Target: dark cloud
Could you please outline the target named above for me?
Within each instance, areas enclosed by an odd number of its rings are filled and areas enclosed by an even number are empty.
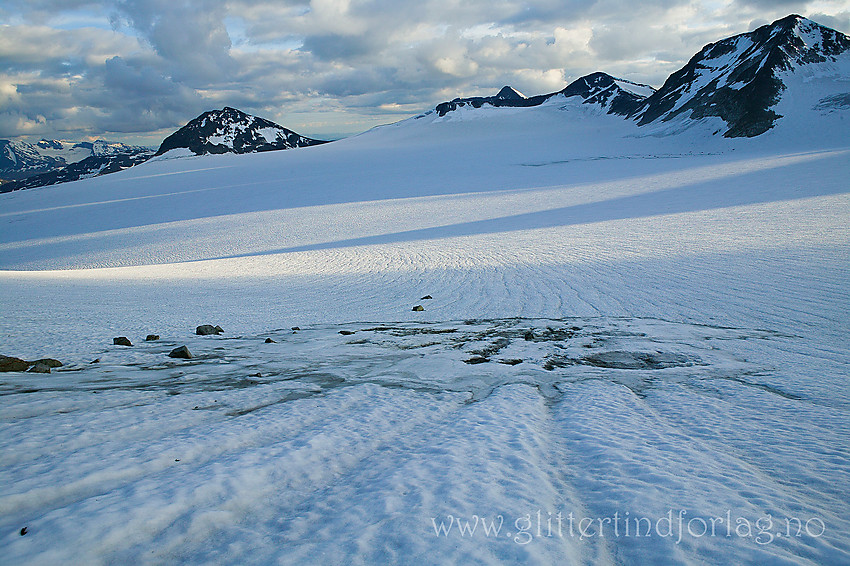
[[[222,76],[228,76],[236,69],[230,54],[231,42],[224,23],[226,8],[223,2],[215,0],[123,0],[118,2],[111,18],[114,25],[124,21],[147,40],[156,52],[168,65],[168,69],[172,76],[182,80],[214,80]]]
[[[376,41],[375,36],[365,35],[352,35],[323,34],[310,36],[304,39],[301,50],[312,54],[321,60],[330,61],[345,61],[359,58],[379,51],[383,43]]]

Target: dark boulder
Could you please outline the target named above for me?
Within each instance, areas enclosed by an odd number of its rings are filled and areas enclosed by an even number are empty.
[[[219,326],[214,326],[207,324],[197,326],[196,330],[196,334],[201,336],[210,335],[217,335],[223,333],[223,329]]]
[[[30,367],[30,363],[19,358],[0,355],[0,372],[25,371]]]
[[[156,341],[160,339],[160,336],[155,334],[150,334],[146,336],[145,341]]]
[[[167,355],[172,358],[187,359],[191,359],[193,356],[185,345],[174,349]]]
[[[421,305],[417,305],[412,308],[412,311],[416,312],[420,312],[425,310],[423,306]]]
[[[59,361],[54,359],[46,358],[44,359],[40,359],[33,362],[32,361],[32,365],[28,371],[36,373],[50,373],[52,368],[61,367],[63,364]]]
[[[132,344],[128,338],[123,336],[119,337],[117,337],[113,339],[113,345],[132,346]]]

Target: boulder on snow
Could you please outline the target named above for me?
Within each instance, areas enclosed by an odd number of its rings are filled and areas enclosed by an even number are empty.
[[[422,299],[419,300],[430,300],[434,298],[430,295],[426,295],[420,298]]]
[[[340,329],[339,334],[346,336],[355,334],[355,332],[353,331],[345,330],[341,330]]]
[[[419,312],[423,311],[425,310],[423,306],[421,305],[417,305],[412,308],[412,311]]]
[[[64,365],[58,360],[49,358],[40,359],[33,362],[31,367],[28,371],[36,373],[49,373],[52,368],[60,367]]]
[[[265,343],[275,343],[277,342],[270,338],[266,338]]]
[[[146,336],[145,341],[155,341],[160,339],[160,336],[155,334],[150,334]]]
[[[132,344],[130,341],[127,337],[122,336],[120,337],[115,337],[113,340],[113,345],[132,346]]]
[[[29,367],[30,363],[19,358],[1,355],[0,356],[0,372],[26,371]]]
[[[223,333],[223,329],[219,326],[214,326],[207,324],[197,326],[196,331],[196,335],[217,335]]]
[[[185,345],[174,349],[167,355],[172,358],[189,359],[193,357],[188,349]]]

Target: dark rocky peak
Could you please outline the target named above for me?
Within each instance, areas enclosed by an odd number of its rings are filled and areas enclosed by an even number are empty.
[[[741,34],[707,45],[681,69],[673,73],[659,90],[645,101],[632,115],[642,125],[659,120],[666,121],[681,115],[696,119],[719,116],[729,127],[723,134],[728,137],[755,136],[769,130],[780,116],[771,109],[779,100],[786,87],[780,74],[793,71],[803,66],[834,61],[839,57],[846,57],[850,47],[850,37],[797,15],[791,15],[747,33]]]
[[[581,97],[583,104],[597,104],[604,108],[611,114],[628,115],[636,110],[645,99],[655,91],[652,87],[633,82],[615,78],[603,72],[596,72],[577,79],[558,93],[568,98],[573,97]]]
[[[495,98],[502,100],[521,100],[526,98],[523,94],[509,86],[504,86],[498,93]]]
[[[61,150],[65,147],[62,142],[58,140],[49,140],[44,138],[36,143],[37,147],[44,149],[50,149]]]
[[[157,156],[174,149],[185,148],[197,155],[229,153],[244,153],[288,149],[321,144],[326,142],[305,137],[268,120],[248,114],[235,108],[226,106],[222,109],[209,111],[203,113],[165,139],[157,152]]]

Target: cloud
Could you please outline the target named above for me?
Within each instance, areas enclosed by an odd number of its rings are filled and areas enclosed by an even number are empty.
[[[111,17],[112,24],[117,27],[125,23],[142,36],[168,65],[168,70],[177,80],[196,81],[213,81],[222,76],[229,77],[236,68],[230,55],[231,41],[223,21],[227,11],[224,3],[216,0],[123,0],[118,2]]]
[[[648,0],[637,6],[630,0],[6,0],[0,11],[7,24],[0,29],[0,138],[65,132],[76,137],[120,132],[157,143],[156,139],[204,110],[229,105],[277,120],[303,133],[352,133],[459,96],[492,94],[507,83],[529,94],[555,91],[580,75],[599,70],[655,86],[708,42],[750,29],[752,22],[770,21],[796,10],[837,29],[850,25],[850,0],[813,0],[808,2],[753,0]]]
[[[810,14],[808,17],[813,20],[826,26],[846,33],[850,32],[850,10],[830,15],[818,12]]]

